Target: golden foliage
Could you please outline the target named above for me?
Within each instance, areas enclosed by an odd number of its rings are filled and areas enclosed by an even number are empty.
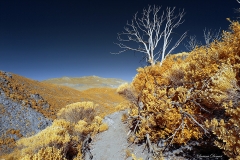
[[[71,131],[71,123],[66,121],[62,119],[60,120],[55,120],[51,126],[47,128],[35,135],[31,137],[25,138],[23,138],[17,141],[17,146],[21,149],[21,153],[24,155],[33,153],[41,148],[42,148],[53,145],[59,146],[63,147],[63,145],[69,143],[71,140],[71,136],[69,132]]]
[[[131,157],[131,151],[128,149],[126,149],[125,153],[126,151],[126,158]]]
[[[95,103],[91,102],[78,102],[76,103],[70,104],[66,106],[67,107],[61,109],[57,114],[58,119],[64,119],[72,123],[76,123],[81,120],[84,120],[89,123],[93,120],[96,115],[95,108],[98,106],[93,104]]]
[[[239,117],[240,113],[240,107],[238,106],[235,108],[233,107],[231,103],[227,105],[225,103],[226,111],[226,115],[230,116],[230,119],[227,121],[225,122],[222,118],[221,120],[213,119],[210,121],[206,121],[205,123],[208,128],[211,129],[214,134],[217,135],[218,139],[218,140],[215,141],[216,146],[217,146],[222,149],[223,149],[225,154],[232,159],[239,159],[236,157],[240,157],[240,127],[239,129],[240,123]]]
[[[128,114],[126,113],[124,113],[121,118],[122,123],[123,122],[127,120],[128,116]]]
[[[132,154],[132,159],[135,160],[144,160],[142,158],[138,158],[134,155],[136,154]]]
[[[100,125],[99,128],[99,132],[102,132],[108,130],[108,124],[104,123]]]
[[[174,135],[175,138],[173,142],[176,143],[184,143],[193,138],[197,139],[201,137],[202,132],[199,132],[199,127],[191,122],[191,117],[187,116],[184,112],[192,114],[198,110],[194,108],[194,104],[190,101],[188,97],[192,94],[186,86],[182,86],[184,73],[180,67],[177,68],[175,64],[174,66],[167,71],[165,67],[166,62],[176,61],[177,64],[181,62],[181,59],[177,59],[173,60],[173,57],[168,57],[163,65],[162,64],[163,69],[158,65],[147,67],[144,68],[145,72],[141,72],[134,78],[133,84],[140,84],[139,81],[144,79],[138,79],[139,76],[143,77],[145,75],[146,79],[142,83],[142,89],[137,87],[141,85],[137,85],[136,87],[139,92],[140,100],[143,104],[142,109],[140,109],[141,122],[139,125],[139,130],[136,134],[140,139],[144,139],[145,135],[149,133],[151,141],[157,141],[161,138],[166,138],[169,136]],[[131,111],[130,115],[134,117],[139,114],[137,106],[133,104],[131,107]],[[162,71],[164,71],[161,75],[155,76]],[[172,85],[172,87],[168,89],[167,85]],[[181,109],[182,113],[179,113]],[[173,74],[171,74],[171,70]],[[179,130],[176,132],[174,131]]]
[[[117,88],[117,93],[125,98],[129,101],[134,103],[138,100],[136,99],[137,97],[135,90],[134,92],[133,86],[127,83],[125,83],[121,85]]]
[[[7,131],[6,134],[11,134],[15,135],[20,138],[23,136],[20,132],[20,130],[17,130],[11,129]]]
[[[61,119],[55,119],[51,125],[35,135],[30,137],[20,139],[16,143],[18,150],[14,151],[10,156],[14,159],[52,159],[56,160],[61,159],[83,159],[83,154],[81,151],[82,143],[89,133],[92,137],[93,136],[98,133],[104,131],[108,129],[108,125],[102,122],[102,118],[98,116],[94,115],[85,114],[89,109],[94,110],[97,105],[92,102],[81,102],[68,105],[60,111],[57,115],[61,117]],[[75,113],[76,114],[83,114],[80,119],[76,122],[77,119],[71,120],[63,116],[67,113],[71,114],[73,114],[72,109],[77,109],[79,108],[83,108],[80,110],[84,113]],[[89,119],[89,116],[93,116],[94,117]]]
[[[128,83],[124,83],[122,84],[118,87],[116,91],[117,91],[118,94],[123,94],[124,90],[128,88],[129,86],[129,84]]]
[[[62,151],[54,147],[45,147],[47,148],[42,148],[38,151],[39,152],[33,155],[34,156],[28,155],[28,154],[21,158],[23,160],[41,160],[45,159],[56,160],[67,160],[62,154],[61,155]]]
[[[225,154],[231,158],[235,158],[240,155],[239,123],[240,115],[239,111],[240,81],[240,26],[239,22],[231,22],[230,28],[229,32],[223,32],[223,37],[221,41],[215,41],[208,46],[197,47],[189,53],[171,55],[166,58],[161,66],[157,64],[153,66],[147,66],[143,68],[138,68],[138,73],[130,85],[125,85],[118,89],[120,94],[127,94],[122,91],[130,86],[136,97],[137,101],[133,101],[129,104],[130,110],[129,114],[131,118],[132,128],[136,128],[135,133],[139,141],[144,139],[148,133],[151,141],[156,142],[162,139],[166,139],[166,145],[175,143],[180,144],[186,144],[189,140],[193,139],[197,140],[212,130],[223,143],[215,142],[219,147],[225,150]]]

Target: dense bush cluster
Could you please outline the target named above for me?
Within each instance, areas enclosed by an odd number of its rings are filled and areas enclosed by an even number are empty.
[[[58,119],[64,119],[72,123],[76,123],[80,120],[83,120],[85,117],[85,121],[89,123],[91,123],[94,118],[96,115],[96,114],[95,110],[97,106],[96,104],[95,106],[93,102],[78,102],[66,106],[66,107],[61,109],[57,114]]]
[[[8,155],[8,159],[20,159],[30,160],[35,159],[57,159],[61,160],[66,159],[83,159],[85,154],[87,151],[87,142],[91,136],[93,136],[99,132],[107,130],[108,128],[107,124],[102,123],[102,118],[96,115],[94,110],[96,105],[92,102],[78,102],[67,106],[58,112],[58,118],[53,121],[52,125],[33,136],[25,138],[18,140],[16,144],[17,148],[12,154]]]
[[[208,46],[201,46],[188,53],[184,53],[168,56],[165,60],[162,65],[157,64],[153,66],[148,66],[138,69],[138,73],[130,85],[123,85],[119,87],[118,92],[123,95],[131,101],[130,106],[129,119],[131,119],[132,129],[135,134],[136,141],[146,140],[148,135],[150,141],[159,144],[164,140],[164,147],[174,144],[182,145],[187,143],[191,140],[199,140],[210,134],[215,134],[215,143],[219,148],[224,149],[224,153],[231,158],[239,158],[240,152],[239,126],[240,122],[239,110],[240,84],[240,26],[239,22],[231,22],[230,31],[223,32],[221,41],[214,41]]]

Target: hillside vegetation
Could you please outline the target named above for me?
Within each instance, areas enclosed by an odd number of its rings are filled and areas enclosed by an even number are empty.
[[[99,104],[99,111],[102,111],[110,106],[116,106],[118,103],[123,101],[123,98],[116,93],[116,89],[108,88],[93,88],[89,90],[83,91],[82,92],[65,86],[55,85],[56,84],[47,83],[36,81],[14,74],[13,73],[11,78],[6,76],[0,71],[0,76],[4,77],[7,81],[7,86],[1,86],[6,96],[15,101],[25,105],[25,106],[29,105],[30,106],[48,118],[55,119],[57,111],[69,104],[77,102],[86,101],[91,101],[95,103]],[[108,103],[101,98],[102,93],[104,93],[107,98],[109,95]],[[45,109],[40,106],[45,105],[43,104],[48,104],[48,109]],[[104,114],[115,112],[107,110],[107,113],[104,110]],[[40,99],[40,101],[37,100]]]
[[[138,69],[138,73],[130,85],[123,85],[118,88],[118,93],[124,96],[131,102],[128,106],[132,109],[129,113],[129,118],[131,126],[132,138],[134,142],[143,142],[147,141],[150,153],[156,158],[160,158],[163,153],[170,150],[171,147],[176,149],[182,146],[190,145],[193,148],[193,143],[198,146],[208,146],[209,151],[213,150],[213,144],[222,150],[225,155],[232,159],[240,159],[240,103],[240,87],[240,26],[239,22],[231,22],[230,30],[222,32],[222,39],[219,41],[215,41],[208,46],[201,46],[188,53],[171,55],[166,58],[162,65],[157,64],[153,66],[148,66]],[[195,158],[194,153],[190,159]]]
[[[62,148],[64,144],[60,141],[65,137],[58,139],[63,133],[69,133],[70,138],[75,136],[79,140],[74,139],[74,144],[81,148],[82,141],[87,134],[93,135],[107,128],[106,124],[101,126],[101,120],[104,116],[120,110],[122,106],[118,104],[124,103],[124,99],[116,93],[116,89],[112,88],[94,88],[83,91],[79,91],[69,87],[36,81],[11,73],[0,71],[0,89],[1,95],[0,100],[1,122],[0,156],[5,153],[6,154],[12,152],[10,155],[3,157],[9,159],[24,156],[28,154],[31,160],[35,152],[50,154],[50,150],[54,150],[54,154],[64,152],[57,149]],[[45,144],[39,144],[27,143],[28,142],[33,142],[30,136],[34,136],[37,141],[42,141],[46,136],[53,139],[51,140],[43,142]],[[71,117],[77,117],[76,121],[72,122],[66,116]],[[92,116],[91,120],[86,120],[87,116]],[[65,143],[73,143],[71,138]],[[67,129],[60,125],[66,125],[70,126]],[[92,106],[90,110],[83,106]],[[72,104],[79,107],[75,108],[71,108]],[[80,126],[86,129],[86,131],[82,131]],[[24,142],[24,137],[30,137]],[[57,130],[55,129],[60,127],[64,129]],[[20,139],[22,139],[17,144],[16,141]],[[56,134],[57,137],[52,136],[51,135]],[[54,149],[53,145],[57,145]],[[82,155],[80,151],[78,155]],[[78,135],[84,135],[82,137]],[[75,144],[76,140],[78,144]],[[22,151],[20,156],[20,150]],[[66,110],[61,110],[66,108]],[[76,108],[81,108],[80,110]],[[60,121],[56,119],[61,119]]]

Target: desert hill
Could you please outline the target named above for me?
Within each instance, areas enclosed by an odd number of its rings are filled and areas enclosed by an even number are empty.
[[[52,124],[52,122],[56,117],[56,113],[62,108],[69,104],[85,101],[91,101],[98,104],[97,111],[99,115],[104,116],[118,110],[118,104],[125,100],[116,93],[116,89],[103,87],[101,88],[92,88],[84,91],[80,91],[66,86],[53,84],[45,82],[41,82],[33,80],[8,72],[0,71],[0,126],[1,130],[0,135],[0,155],[7,152],[10,152],[14,145],[15,141],[23,137],[34,135],[48,126]],[[77,80],[73,78],[69,84],[76,84]],[[111,83],[108,85],[117,85],[117,81],[116,83]],[[106,80],[103,84],[107,84],[107,78]],[[100,77],[98,80],[102,82]],[[89,82],[88,87],[91,87]],[[57,81],[56,79],[51,81]],[[60,79],[59,82],[63,82]]]
[[[67,86],[81,91],[84,90],[91,88],[116,88],[120,85],[124,83],[126,83],[126,81],[120,79],[112,78],[104,78],[96,76],[85,76],[83,77],[70,77],[54,78],[42,81],[43,82],[60,85]]]

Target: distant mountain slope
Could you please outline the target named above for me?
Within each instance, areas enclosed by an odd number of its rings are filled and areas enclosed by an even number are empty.
[[[98,115],[104,116],[114,112],[118,110],[117,105],[125,100],[120,96],[116,93],[116,89],[108,88],[95,88],[84,91],[79,91],[65,86],[32,80],[18,75],[2,71],[0,71],[0,142],[0,154],[11,150],[8,148],[14,147],[14,142],[23,136],[27,136],[35,134],[50,125],[52,121],[56,118],[56,113],[62,108],[69,104],[77,102],[86,101],[91,101],[99,105],[97,109]]]
[[[90,88],[106,88],[104,87],[111,88],[116,88],[120,85],[127,82],[123,80],[114,78],[104,78],[96,76],[85,76],[83,77],[69,77],[55,78],[42,81],[43,82],[49,83],[66,86],[82,91]]]

